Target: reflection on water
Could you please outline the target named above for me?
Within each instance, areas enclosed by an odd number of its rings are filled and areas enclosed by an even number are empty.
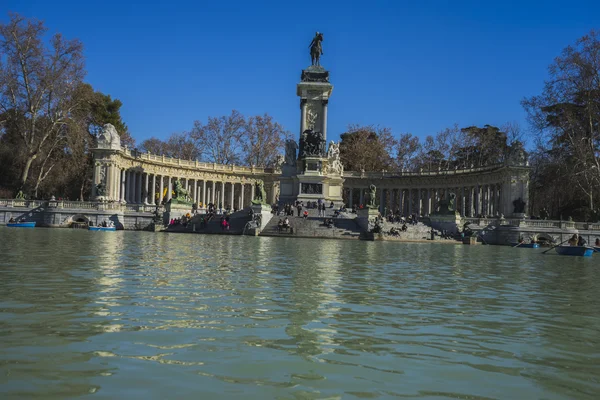
[[[600,274],[597,260],[544,256],[537,250],[496,247],[162,234],[45,229],[23,230],[0,227],[0,391],[4,398],[65,398],[90,394],[102,398],[144,397],[259,398],[497,398],[591,399],[600,396]]]

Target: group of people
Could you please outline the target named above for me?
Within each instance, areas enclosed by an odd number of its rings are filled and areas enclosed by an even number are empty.
[[[386,217],[389,223],[399,223],[412,225],[416,225],[418,222],[418,218],[417,214],[411,214],[407,217],[405,218],[398,210],[394,213],[389,213]]]
[[[287,216],[283,219],[279,219],[277,227],[278,231],[280,232],[284,230],[287,231],[292,231],[292,228],[290,224],[289,218]]]
[[[585,246],[587,242],[586,241],[583,237],[582,235],[574,234],[573,235],[568,241],[569,246]],[[596,239],[596,243],[600,245],[600,243],[599,239]]]
[[[409,229],[408,228],[406,224],[403,224],[400,228],[392,227],[390,228],[389,235],[394,236],[399,236],[401,232],[405,232]]]

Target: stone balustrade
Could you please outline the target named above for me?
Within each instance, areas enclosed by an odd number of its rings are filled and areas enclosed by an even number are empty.
[[[156,205],[138,204],[124,204],[116,202],[82,201],[58,200],[32,200],[10,199],[0,199],[0,207],[33,209],[41,207],[51,209],[59,209],[101,211],[130,212],[136,212],[151,213],[156,209]]]

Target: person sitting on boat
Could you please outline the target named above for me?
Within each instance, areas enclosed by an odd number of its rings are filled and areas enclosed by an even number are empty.
[[[568,240],[568,244],[571,246],[577,246],[578,240],[578,236],[577,234],[573,234],[573,236]]]
[[[10,223],[15,223],[15,219],[11,217],[9,221],[7,222]]]
[[[595,242],[595,246],[598,247],[600,247],[600,238],[596,238]]]
[[[585,240],[582,235],[579,235],[578,237],[577,246],[585,246],[587,242]]]

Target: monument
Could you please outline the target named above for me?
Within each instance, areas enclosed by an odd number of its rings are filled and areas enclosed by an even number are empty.
[[[266,192],[264,186],[264,182],[261,180],[257,180],[255,184],[254,193],[254,197],[251,202],[252,204],[251,208],[252,210],[253,220],[257,223],[257,227],[260,231],[265,227],[273,216],[271,212],[271,207],[268,202]]]
[[[372,225],[373,227],[379,218],[380,214],[378,209],[377,200],[377,187],[372,183],[369,187],[368,196],[368,202],[366,208],[358,209],[357,212],[356,222],[361,229],[365,232],[369,232]],[[372,239],[372,235],[368,238]]]
[[[119,187],[118,181],[119,179],[119,171],[117,170],[116,163],[117,154],[121,151],[120,136],[112,124],[106,123],[97,136],[97,145],[94,153],[94,169],[92,189],[92,198],[97,201],[119,201],[118,195]]]
[[[165,222],[168,223],[171,219],[175,219],[180,218],[188,213],[192,214],[192,209],[193,203],[190,197],[188,190],[186,190],[180,180],[175,180],[173,185],[173,189],[174,195],[166,204],[165,209]]]
[[[287,203],[292,203],[298,200],[306,202],[321,199],[328,203],[333,202],[338,205],[342,203],[343,168],[339,156],[339,145],[332,141],[327,149],[327,118],[328,102],[334,86],[329,82],[329,73],[320,63],[320,58],[323,53],[322,44],[324,38],[322,33],[317,32],[310,45],[311,66],[301,71],[301,81],[297,85],[297,94],[300,98],[300,131],[298,143],[288,139],[280,183],[280,202]]]

